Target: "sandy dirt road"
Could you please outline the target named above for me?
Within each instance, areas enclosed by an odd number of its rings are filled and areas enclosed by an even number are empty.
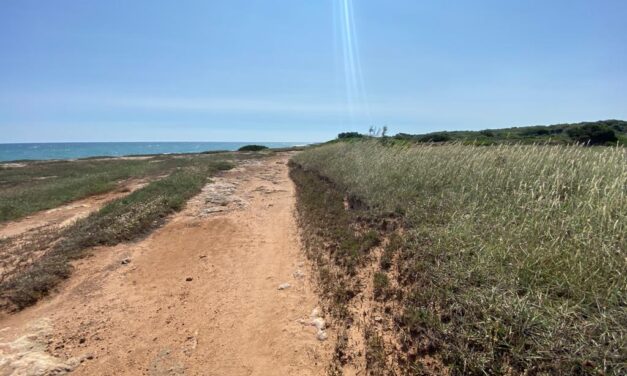
[[[217,178],[164,226],[139,242],[93,250],[93,256],[78,262],[75,273],[53,296],[18,314],[0,319],[0,375],[53,374],[104,375],[323,375],[333,347],[332,340],[319,341],[317,329],[309,324],[311,313],[318,301],[309,279],[309,271],[299,244],[294,215],[294,189],[287,170],[288,154],[256,161],[249,161]],[[288,282],[292,287],[279,291],[278,286]],[[332,328],[327,330],[332,339]]]

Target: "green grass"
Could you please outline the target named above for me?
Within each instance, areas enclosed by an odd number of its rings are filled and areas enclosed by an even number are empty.
[[[379,272],[381,271],[375,273],[373,279],[373,283],[374,295],[375,299],[382,299],[386,297],[388,293],[389,285],[390,284],[388,276],[385,272]]]
[[[4,309],[21,309],[33,304],[39,299],[47,294],[61,281],[69,276],[72,268],[70,261],[84,256],[85,250],[98,245],[113,245],[140,237],[161,223],[166,216],[181,209],[187,200],[199,192],[206,182],[208,177],[218,171],[231,168],[231,163],[222,161],[199,158],[187,167],[179,169],[163,179],[155,181],[125,197],[111,202],[100,210],[79,221],[55,235],[51,242],[52,246],[37,262],[0,285],[1,296],[6,302]],[[41,249],[41,244],[37,242],[32,244],[33,251]]]
[[[403,310],[397,313],[398,334],[408,352],[421,354],[435,352],[454,374],[620,374],[627,371],[627,276],[627,151],[623,148],[588,148],[576,146],[548,146],[514,145],[486,148],[456,144],[398,146],[366,141],[332,144],[308,150],[293,158],[298,174],[316,176],[318,180],[296,178],[300,201],[304,191],[315,189],[302,184],[320,185],[322,180],[338,192],[366,205],[370,218],[382,218],[393,214],[403,218],[402,241],[384,252],[383,270],[393,268],[402,293],[389,297],[398,300]],[[406,364],[407,369],[421,369],[419,357],[415,364]],[[311,224],[316,228],[324,228],[328,221]],[[311,210],[312,205],[300,205],[301,210]]]
[[[25,167],[8,168],[0,169],[0,222],[18,219],[38,211],[54,208],[62,204],[92,195],[106,192],[115,189],[121,181],[131,178],[154,178],[158,176],[169,174],[179,168],[191,166],[211,160],[212,155],[191,155],[165,155],[155,156],[148,159],[121,159],[115,158],[95,159],[94,158],[72,161],[27,162]],[[236,158],[236,154],[224,154],[224,158]]]

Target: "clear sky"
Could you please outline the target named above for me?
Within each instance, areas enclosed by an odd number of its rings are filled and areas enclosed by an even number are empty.
[[[353,0],[353,53],[360,64],[363,78],[358,103],[348,102],[342,0],[82,0],[5,0],[0,2],[0,142],[93,141],[318,141],[328,139],[345,130],[367,131],[369,125],[388,125],[391,132],[421,133],[438,130],[479,129],[627,117],[627,0],[456,1],[430,0]]]

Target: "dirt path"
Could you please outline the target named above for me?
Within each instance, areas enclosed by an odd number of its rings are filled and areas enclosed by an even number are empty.
[[[331,340],[321,341],[317,339],[318,330],[309,324],[311,313],[318,301],[309,281],[309,273],[300,248],[293,214],[294,189],[287,175],[287,155],[247,163],[224,174],[209,185],[166,225],[138,243],[95,249],[92,257],[79,262],[75,273],[58,294],[19,314],[0,319],[0,375],[23,374],[62,374],[69,371],[82,375],[323,375],[333,347]],[[292,286],[282,291],[277,288],[287,282]]]

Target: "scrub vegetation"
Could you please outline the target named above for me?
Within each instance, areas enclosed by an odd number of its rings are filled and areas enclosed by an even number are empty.
[[[505,128],[499,129],[489,129],[478,131],[447,131],[422,134],[410,134],[400,133],[386,139],[390,143],[430,143],[459,142],[476,145],[519,144],[583,144],[591,146],[596,145],[620,145],[627,146],[627,122],[620,120],[605,120],[601,121],[576,123],[570,124],[558,124],[545,126],[541,125],[535,126]],[[355,132],[346,132],[338,134],[338,140],[361,139],[369,137]],[[373,133],[371,127],[370,136]]]
[[[114,190],[124,180],[134,178],[147,178],[152,179],[169,174],[177,169],[191,166],[210,159],[212,155],[189,155],[163,155],[140,158],[92,158],[73,161],[48,161],[24,162],[22,166],[0,168],[0,222],[18,219],[38,211],[54,208],[66,203],[92,195]],[[236,158],[234,154],[230,154],[232,158]]]
[[[459,144],[398,144],[367,139],[349,142],[338,142],[306,150],[292,159],[292,176],[297,185],[299,215],[309,256],[316,261],[320,281],[332,311],[349,329],[351,299],[363,291],[364,285],[374,286],[373,305],[382,304],[391,323],[381,337],[370,327],[364,338],[376,352],[365,357],[379,369],[401,369],[403,373],[418,374],[433,372],[433,358],[450,374],[624,374],[627,370],[627,276],[627,150],[621,147],[593,148],[578,146],[501,145],[489,148]],[[382,345],[402,349],[402,354],[386,359]],[[346,362],[345,350],[339,344],[335,354],[339,363]],[[375,276],[360,272],[374,265]]]
[[[101,245],[111,246],[122,242],[136,239],[161,224],[168,215],[181,209],[187,200],[200,191],[211,175],[232,167],[233,154],[217,155],[209,156],[199,155],[186,157],[184,161],[175,161],[167,159],[164,163],[169,164],[174,170],[171,174],[155,181],[125,197],[113,201],[94,213],[59,231],[48,231],[32,238],[25,244],[20,244],[20,251],[34,254],[41,254],[38,259],[24,270],[20,270],[0,283],[0,307],[9,311],[23,308],[33,304],[39,299],[47,294],[61,281],[69,276],[72,270],[71,261],[84,256],[89,248]],[[139,170],[146,172],[151,168],[134,166]],[[19,239],[4,239],[5,242],[19,242]],[[127,171],[121,167],[115,171]],[[70,168],[73,162],[67,162]],[[77,163],[81,167],[82,161]],[[168,171],[161,169],[161,173]]]
[[[259,145],[246,145],[238,149],[238,151],[253,151],[255,152],[265,150],[269,148],[267,146]]]

